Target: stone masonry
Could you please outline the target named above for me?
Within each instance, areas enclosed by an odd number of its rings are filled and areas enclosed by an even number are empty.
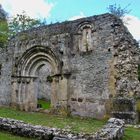
[[[107,123],[101,130],[94,134],[94,133],[92,134],[76,133],[69,131],[71,130],[66,130],[62,129],[45,127],[38,125],[33,125],[25,123],[25,122],[7,118],[1,118],[0,116],[0,130],[7,131],[16,135],[27,137],[35,138],[41,140],[121,140],[124,134],[124,121],[119,119],[114,118],[110,118]]]
[[[72,115],[76,115],[101,119],[111,114],[112,110],[114,114],[122,112],[127,115],[129,113],[134,113],[134,121],[137,117],[136,101],[140,96],[140,87],[137,69],[138,69],[139,53],[138,45],[120,19],[110,14],[101,15],[84,18],[73,21],[68,21],[36,28],[21,33],[11,39],[8,46],[5,50],[1,50],[0,59],[0,105],[8,105],[27,111],[35,111],[37,107],[37,100],[40,98],[44,98],[51,101],[52,108],[58,109],[68,110]],[[119,110],[113,103],[114,99],[118,100],[121,98],[133,99],[134,102],[132,110]]]

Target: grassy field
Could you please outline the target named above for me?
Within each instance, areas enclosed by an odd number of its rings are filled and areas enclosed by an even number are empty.
[[[99,130],[106,122],[105,120],[103,121],[92,119],[84,119],[77,117],[69,117],[55,116],[41,113],[29,112],[24,112],[15,110],[10,108],[6,108],[0,107],[0,117],[6,117],[21,120],[25,121],[25,122],[38,125],[38,124],[41,125],[50,127],[63,128],[67,128],[73,131],[74,132],[78,132],[93,133]],[[140,129],[136,129],[129,127],[125,129],[125,134],[123,140],[140,140]],[[0,132],[0,140],[33,140],[28,138],[23,138],[16,136],[14,136],[8,133],[2,132]]]
[[[36,140],[34,139],[28,138],[16,136],[13,135],[5,132],[0,132],[0,140]]]
[[[140,140],[140,129],[137,129],[129,127],[125,129],[125,134],[123,138],[123,140]]]
[[[74,132],[78,132],[93,133],[100,129],[106,122],[107,121],[101,121],[93,119],[82,119],[78,117],[69,117],[55,116],[47,114],[31,112],[25,112],[14,110],[15,109],[5,108],[1,107],[0,110],[0,117],[6,117],[24,121],[32,124],[41,125],[50,127],[63,128],[67,129],[67,128]]]

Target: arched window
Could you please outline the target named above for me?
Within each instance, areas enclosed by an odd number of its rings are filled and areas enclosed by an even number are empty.
[[[91,38],[92,34],[91,36],[92,32],[92,29],[90,24],[88,23],[84,23],[86,24],[82,24],[79,29],[79,35],[80,33],[79,42],[79,49],[81,52],[85,52],[93,50],[92,49],[92,36]]]

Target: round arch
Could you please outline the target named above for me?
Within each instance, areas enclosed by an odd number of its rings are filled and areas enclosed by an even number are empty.
[[[55,80],[55,75],[59,75],[61,71],[60,68],[60,63],[59,58],[57,58],[53,51],[48,47],[40,46],[35,46],[25,51],[22,56],[19,60],[17,64],[17,67],[15,79],[12,85],[13,90],[12,93],[12,103],[15,104],[17,105],[15,106],[20,106],[21,109],[28,110],[35,110],[37,107],[37,100],[38,96],[42,96],[43,91],[45,95],[47,91],[49,91],[46,87],[49,86],[49,89],[52,89],[48,95],[47,96],[50,94],[51,103],[54,107],[56,103],[57,104],[58,101],[57,96],[57,89],[59,80]],[[48,83],[44,80],[47,80],[47,76],[53,76],[53,80],[54,79],[52,83]],[[43,86],[41,87],[39,88],[40,80],[43,84]],[[42,71],[45,76],[44,75],[40,77],[40,72],[42,75]],[[43,88],[42,87],[44,87],[46,88],[42,91],[39,90]],[[49,68],[49,72],[48,74],[48,70]]]
[[[49,47],[39,46],[35,46],[31,48],[26,51],[19,60],[17,64],[18,68],[17,66],[17,71],[18,75],[25,76],[35,76],[34,74],[36,73],[32,73],[33,69],[37,69],[37,67],[40,67],[43,63],[45,64],[46,62],[50,63],[50,64],[52,67],[53,71],[52,73],[53,75],[56,74],[60,73],[60,62],[59,60],[53,52]]]

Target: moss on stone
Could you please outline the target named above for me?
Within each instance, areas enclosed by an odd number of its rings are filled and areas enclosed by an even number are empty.
[[[137,99],[136,105],[136,109],[140,114],[140,98],[138,101]]]
[[[53,83],[53,79],[52,76],[47,76],[47,81],[51,83],[52,81]]]
[[[109,100],[107,100],[105,104],[106,111],[105,118],[109,118],[107,117],[110,116],[111,112],[113,109],[113,103],[111,99]]]
[[[29,38],[29,34],[25,33],[21,33],[19,37],[20,40],[23,41],[30,39]]]
[[[63,116],[70,116],[70,112],[68,108],[66,107],[61,107],[59,110],[59,114]]]

